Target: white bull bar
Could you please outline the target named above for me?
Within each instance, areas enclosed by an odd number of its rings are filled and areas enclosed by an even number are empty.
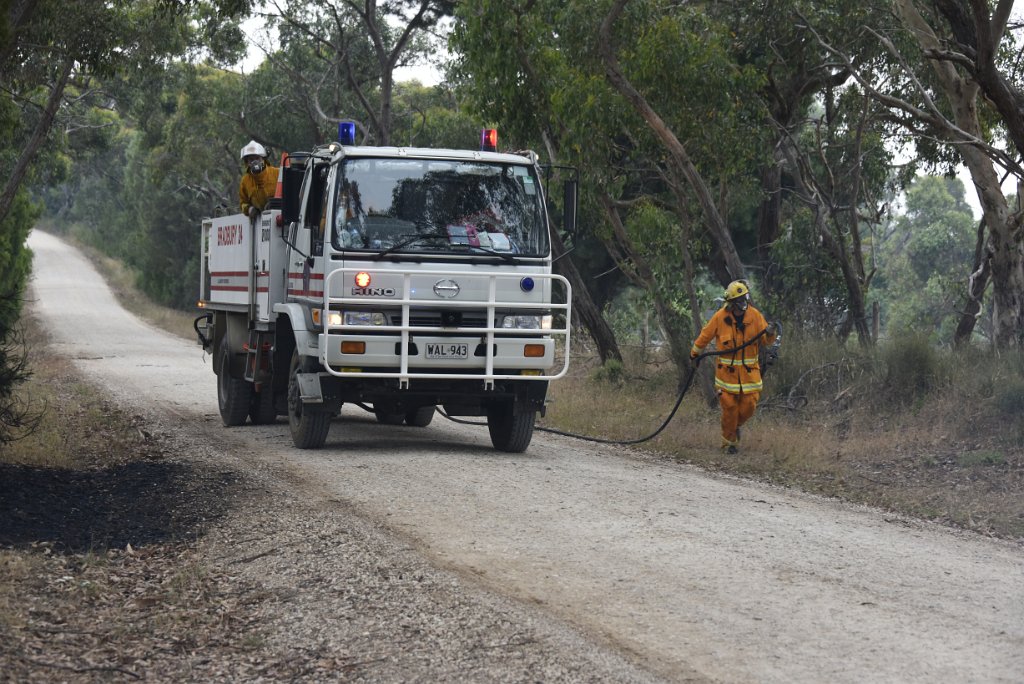
[[[571,302],[571,285],[567,279],[557,274],[489,273],[459,273],[455,276],[478,281],[487,279],[487,299],[469,298],[434,300],[410,298],[413,277],[450,278],[454,276],[450,270],[421,270],[401,272],[402,280],[401,298],[390,298],[386,300],[369,300],[364,296],[330,296],[333,291],[345,291],[334,283],[339,277],[344,282],[351,282],[351,277],[367,268],[338,268],[327,274],[324,283],[323,331],[319,341],[321,364],[331,375],[344,378],[397,378],[401,388],[407,388],[410,379],[482,380],[486,389],[493,389],[496,380],[549,380],[561,378],[567,373],[570,358]],[[410,335],[428,335],[433,333],[484,338],[485,362],[482,372],[435,372],[409,369]],[[365,331],[398,333],[400,337],[399,371],[395,372],[336,370],[327,360],[329,337],[343,330],[346,335]],[[558,373],[537,375],[495,374],[495,340],[514,338],[524,333],[532,335],[526,341],[563,337],[564,341],[564,360]],[[565,297],[565,303],[525,301],[498,301],[499,282],[512,281],[517,292],[524,277],[561,284]],[[416,309],[459,309],[486,310],[487,327],[412,325],[410,313]],[[356,305],[362,309],[370,307],[393,309],[401,307],[401,325],[330,325],[328,313],[346,305]],[[494,327],[498,308],[504,311],[556,312],[564,310],[564,325],[555,328],[553,315],[553,328],[542,330]],[[389,271],[389,275],[398,276],[399,272]]]

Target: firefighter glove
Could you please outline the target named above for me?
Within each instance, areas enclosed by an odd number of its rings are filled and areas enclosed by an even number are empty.
[[[248,214],[251,219],[255,219],[259,214],[260,212],[258,208],[254,206],[250,206],[249,211],[248,209]]]

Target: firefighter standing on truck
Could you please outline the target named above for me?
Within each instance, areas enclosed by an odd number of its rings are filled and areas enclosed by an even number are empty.
[[[737,280],[729,284],[725,292],[725,304],[708,321],[693,344],[690,355],[692,361],[696,366],[698,356],[713,339],[716,344],[717,352],[727,352],[716,357],[715,385],[722,411],[721,418],[722,449],[731,455],[738,452],[740,427],[753,416],[762,388],[762,380],[759,362],[759,348],[773,344],[778,328],[774,323],[770,326],[762,314],[750,304],[749,286],[743,281]],[[753,340],[747,347],[742,346]]]
[[[239,197],[241,212],[253,219],[264,209],[269,199],[275,195],[279,169],[267,163],[267,150],[259,143],[253,140],[242,148],[240,155],[246,166],[246,170],[242,176],[239,188]]]

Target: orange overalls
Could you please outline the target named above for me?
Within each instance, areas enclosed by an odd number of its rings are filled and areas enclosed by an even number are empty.
[[[753,416],[762,388],[762,380],[758,357],[759,349],[774,342],[776,335],[770,330],[744,349],[738,348],[769,327],[763,315],[752,306],[748,306],[741,320],[737,320],[727,305],[715,313],[704,327],[691,348],[691,357],[698,356],[713,339],[718,351],[739,350],[732,353],[716,356],[715,385],[722,411],[721,421],[722,449],[739,446],[738,428]]]

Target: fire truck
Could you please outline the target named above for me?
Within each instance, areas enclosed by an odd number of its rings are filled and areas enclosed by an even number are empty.
[[[201,234],[200,315],[194,324],[201,346],[213,359],[220,415],[225,426],[269,423],[286,414],[294,446],[305,449],[322,447],[345,402],[370,411],[381,424],[427,427],[439,409],[449,417],[485,417],[494,449],[521,453],[529,447],[538,413],[543,415],[549,382],[565,375],[569,364],[571,288],[567,280],[552,272],[549,203],[542,182],[551,168],[541,166],[534,152],[498,153],[494,129],[483,131],[481,150],[356,146],[354,124],[342,123],[338,142],[282,156],[277,196],[254,221],[241,214],[203,220]],[[577,179],[568,173],[560,208],[567,231],[575,225]]]

